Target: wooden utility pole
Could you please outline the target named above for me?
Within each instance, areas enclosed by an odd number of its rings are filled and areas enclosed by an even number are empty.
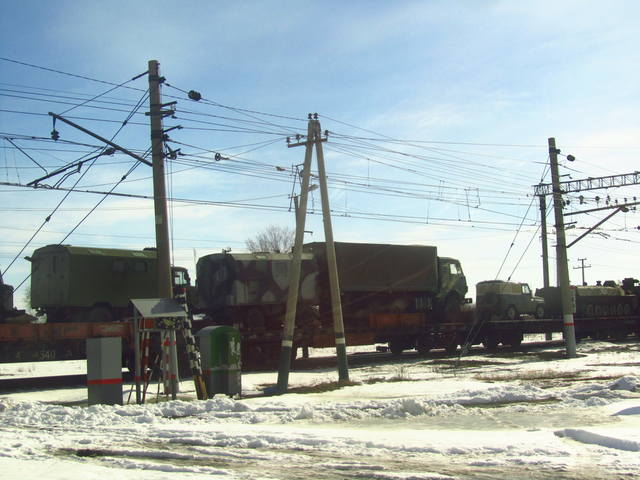
[[[149,111],[151,130],[152,161],[154,196],[157,265],[158,283],[158,297],[163,298],[173,298],[167,206],[167,200],[165,180],[164,155],[164,144],[163,117],[167,112],[162,110],[166,105],[161,104],[161,84],[165,81],[159,74],[159,63],[155,60],[149,60],[148,65],[149,97]],[[170,372],[169,385],[172,398],[175,399],[178,391],[176,329],[166,331],[170,350]]]
[[[321,145],[323,141],[319,121],[310,114],[306,141],[295,144],[289,144],[288,147],[305,146],[305,158],[302,175],[300,202],[296,210],[296,232],[292,263],[289,280],[289,285],[285,323],[281,347],[281,352],[278,375],[277,389],[278,393],[285,393],[288,387],[288,380],[290,368],[294,329],[299,289],[302,251],[306,218],[310,174],[313,149],[315,144],[318,164],[318,171],[321,194],[325,237],[334,328],[336,343],[336,352],[338,360],[339,381],[344,382],[349,381],[346,348],[335,251],[334,245],[323,152]]]
[[[564,335],[567,358],[576,358],[576,345],[573,309],[571,295],[567,256],[566,238],[565,234],[563,214],[562,193],[560,186],[560,182],[558,162],[557,156],[559,151],[556,147],[555,138],[548,138],[551,173],[552,177],[556,235],[557,237],[556,253],[558,286],[560,290],[563,318]]]

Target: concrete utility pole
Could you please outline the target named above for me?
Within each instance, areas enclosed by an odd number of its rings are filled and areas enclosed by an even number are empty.
[[[162,110],[166,105],[161,104],[161,84],[165,81],[159,74],[159,63],[155,60],[149,60],[148,65],[149,97],[150,107],[149,111],[151,130],[152,158],[156,243],[158,286],[158,297],[163,298],[173,298],[169,237],[164,160],[164,145],[163,116],[168,112]],[[169,388],[172,399],[176,399],[178,389],[176,329],[172,329],[165,332],[168,339],[170,352],[169,359]]]
[[[306,217],[311,164],[313,148],[315,143],[318,166],[318,171],[321,194],[327,258],[333,318],[338,363],[339,381],[344,382],[349,380],[345,338],[340,297],[340,293],[334,242],[332,228],[322,144],[321,128],[316,114],[314,120],[310,114],[306,141],[287,146],[292,147],[305,145],[306,149],[303,169],[300,202],[296,210],[296,232],[291,271],[290,272],[287,306],[279,367],[277,387],[278,393],[285,393],[287,389],[291,358],[296,313],[299,290],[302,250]]]
[[[585,280],[585,269],[590,268],[591,268],[591,265],[585,265],[584,261],[585,263],[586,258],[581,258],[577,260],[582,263],[581,264],[581,265],[577,267],[572,267],[575,269],[581,269],[582,271],[582,285],[586,287],[587,284]]]
[[[344,330],[337,265],[332,228],[331,214],[328,197],[328,192],[324,160],[321,137],[321,130],[319,121],[315,119],[315,127],[316,149],[323,215],[324,228],[329,277],[332,311],[338,366],[339,380],[345,382],[349,380],[348,367],[346,353],[346,344]]]
[[[302,175],[300,202],[296,210],[296,230],[291,267],[289,274],[289,285],[284,328],[281,346],[277,385],[277,393],[285,393],[288,387],[288,381],[290,369],[293,339],[301,272],[302,247],[303,247],[308,195],[314,136],[312,124],[309,120],[305,153]]]
[[[154,199],[158,281],[158,294],[160,298],[172,298],[172,286],[167,205],[166,187],[165,182],[163,126],[162,120],[164,113],[162,109],[160,84],[165,80],[159,76],[159,63],[155,60],[149,60],[148,65],[149,93],[152,155]]]
[[[556,249],[558,285],[560,289],[563,317],[564,334],[566,349],[566,354],[568,358],[576,358],[576,346],[574,322],[567,257],[566,239],[564,227],[562,196],[559,173],[558,160],[557,156],[559,151],[556,147],[555,138],[549,138],[548,141],[550,160],[551,173],[552,177],[554,207],[557,241]]]

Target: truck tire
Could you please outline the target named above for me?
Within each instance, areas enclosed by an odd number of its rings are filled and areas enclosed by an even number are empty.
[[[509,320],[514,320],[518,317],[518,313],[514,305],[509,305],[505,311],[505,318]]]
[[[544,318],[544,308],[542,305],[538,305],[535,310],[535,318],[540,319]]]

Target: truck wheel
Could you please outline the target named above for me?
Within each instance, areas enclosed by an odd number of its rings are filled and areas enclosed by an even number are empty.
[[[505,315],[506,319],[510,320],[514,320],[517,318],[518,314],[516,309],[515,306],[511,305],[509,306],[508,306],[505,312]]]
[[[102,323],[111,322],[114,320],[111,310],[104,306],[96,306],[91,309],[88,316],[88,321],[92,323]]]
[[[538,305],[536,308],[535,312],[535,316],[537,319],[541,319],[544,318],[544,308],[542,305]]]

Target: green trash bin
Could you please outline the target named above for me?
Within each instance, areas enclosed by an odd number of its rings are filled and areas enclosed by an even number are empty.
[[[228,326],[212,326],[203,328],[198,333],[204,380],[209,397],[213,397],[216,394],[224,394],[232,396],[241,394],[241,362],[240,333],[238,329]]]

